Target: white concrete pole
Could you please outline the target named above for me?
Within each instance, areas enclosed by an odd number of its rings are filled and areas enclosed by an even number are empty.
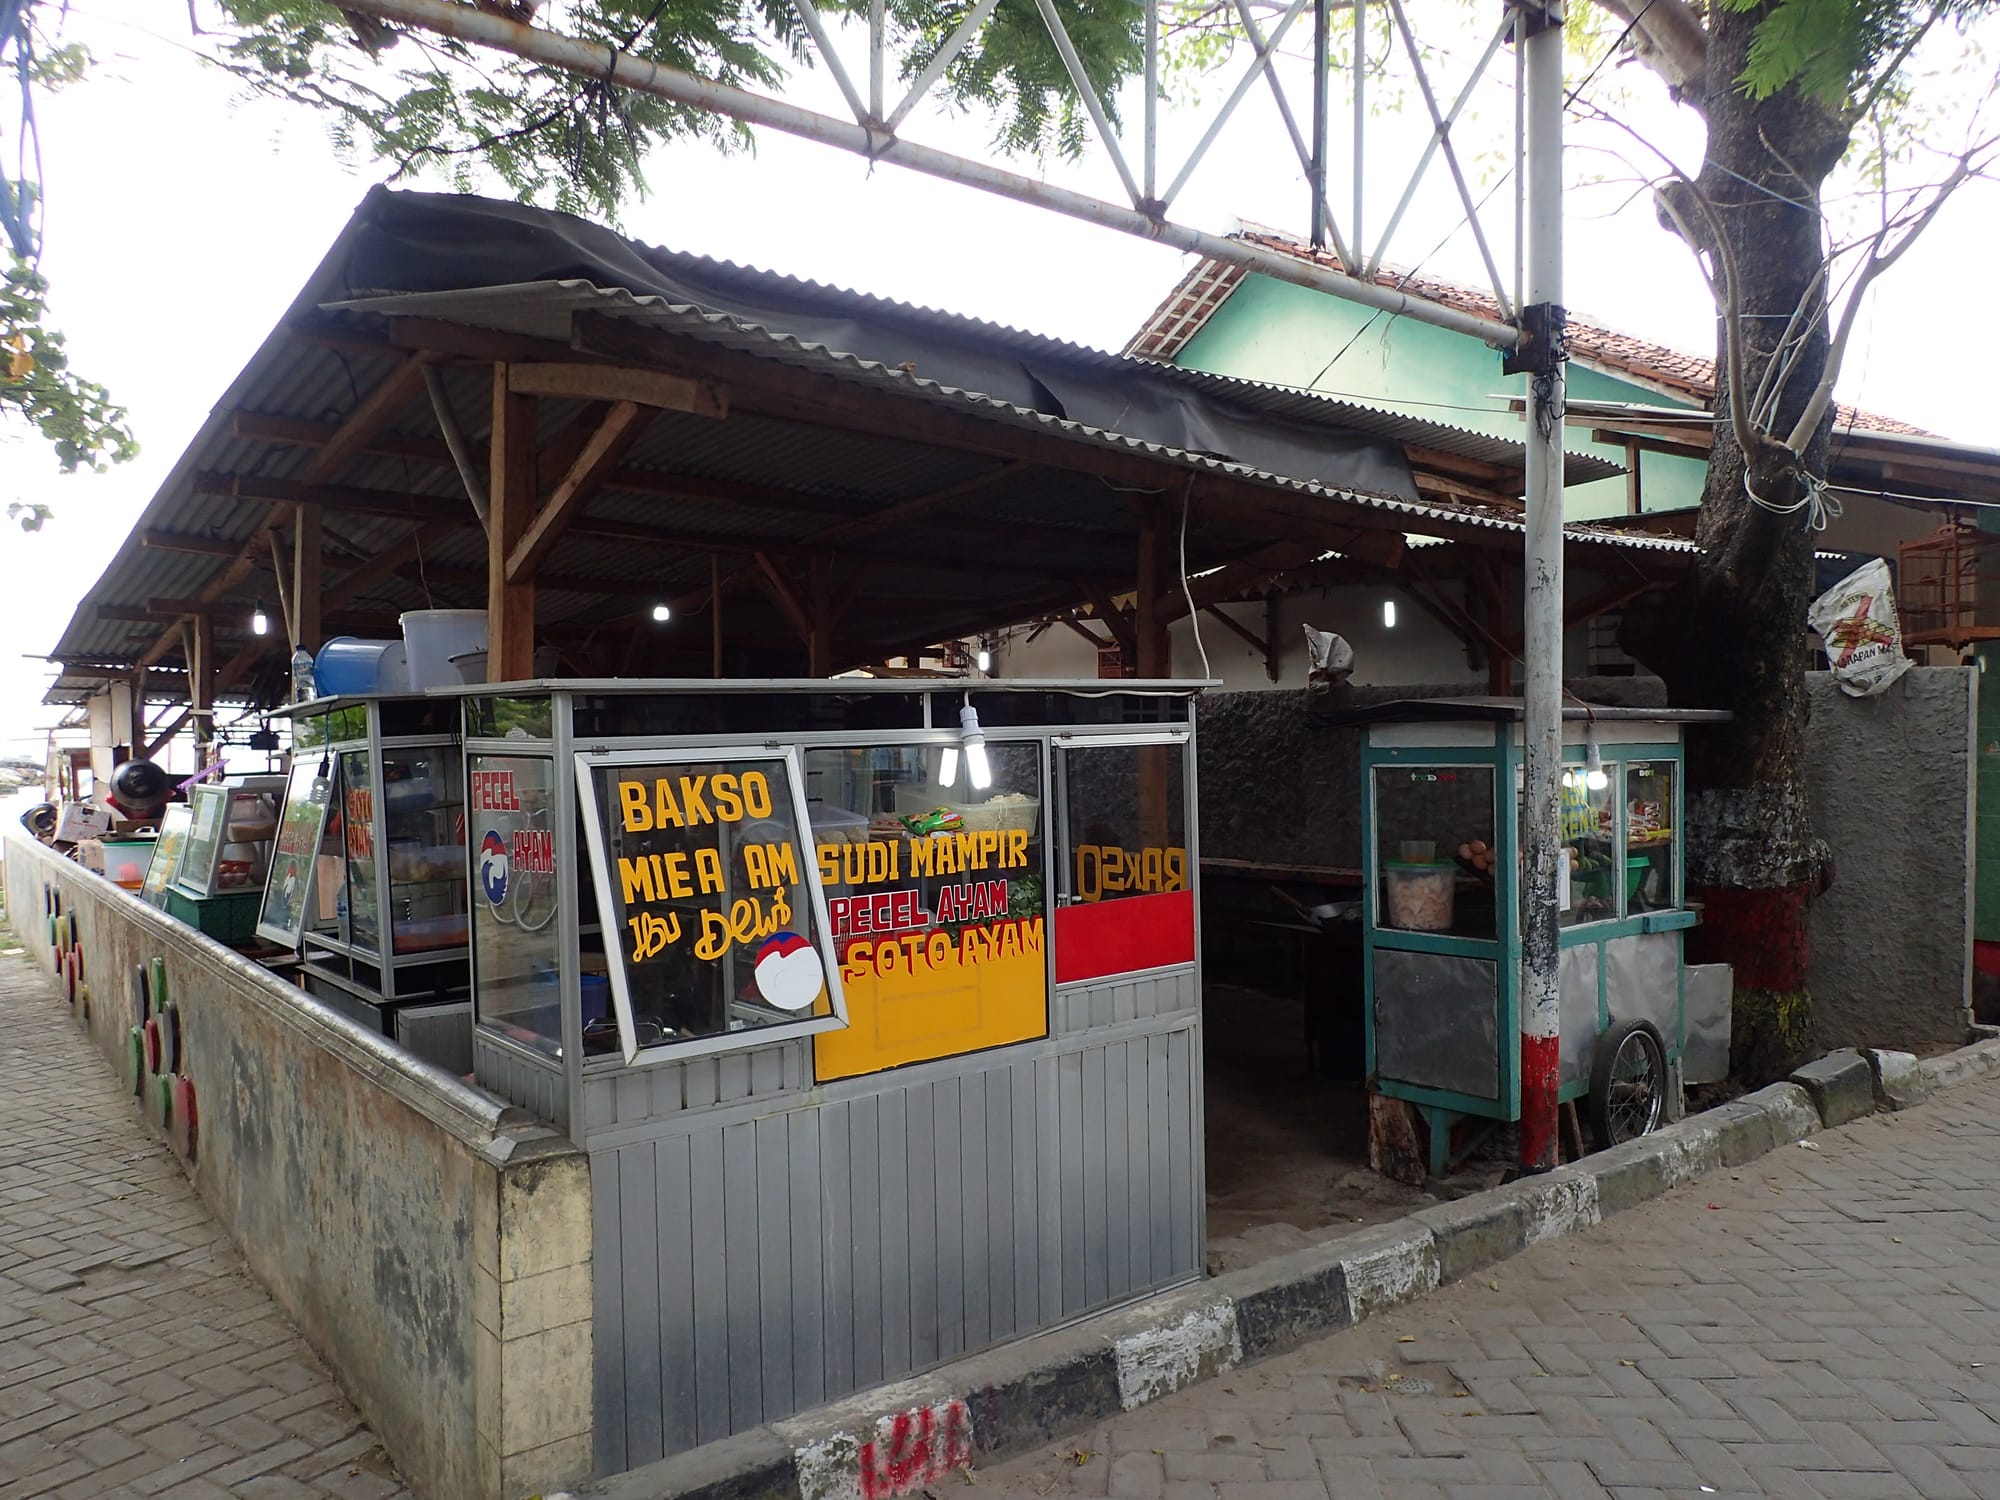
[[[1562,0],[1524,0],[1516,39],[1525,51],[1526,327],[1536,336],[1528,360],[1524,614],[1525,805],[1521,829],[1524,851],[1521,972],[1521,1086],[1520,1165],[1529,1173],[1554,1168],[1558,1157],[1559,1017],[1559,929],[1557,908],[1562,730],[1562,628],[1564,596],[1562,489],[1565,370],[1562,297],[1562,128],[1564,97]]]

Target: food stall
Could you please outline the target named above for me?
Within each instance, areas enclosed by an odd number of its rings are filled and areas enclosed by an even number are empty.
[[[1191,684],[838,679],[796,682],[550,681],[462,689],[477,1082],[564,1129],[592,1155],[598,1468],[613,1473],[1201,1274],[1202,1207]]]
[[[283,776],[254,775],[227,782],[205,782],[191,788],[185,809],[171,805],[163,815],[160,834],[142,891],[171,915],[224,942],[242,946],[252,940],[261,891],[277,829],[278,809],[287,785]]]
[[[1362,728],[1363,929],[1368,1077],[1376,1093],[1415,1105],[1427,1127],[1430,1171],[1436,1176],[1477,1139],[1479,1123],[1515,1121],[1520,1113],[1521,808],[1524,767],[1521,702],[1516,699],[1439,699],[1384,703],[1339,716]],[[1681,1112],[1681,1065],[1688,1029],[1682,935],[1700,916],[1685,899],[1682,815],[1685,726],[1727,718],[1715,711],[1569,706],[1564,708],[1563,845],[1557,873],[1561,955],[1560,1098],[1585,1105],[1599,1146],[1644,1134]]]
[[[292,707],[293,759],[255,933],[266,942],[299,955],[299,978],[313,996],[452,1071],[470,1071],[466,852],[457,705],[453,700],[403,696],[325,698]]]

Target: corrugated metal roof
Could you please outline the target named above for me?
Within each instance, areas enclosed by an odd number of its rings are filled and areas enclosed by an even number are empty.
[[[571,313],[585,309],[663,327],[706,344],[973,413],[994,425],[1142,455],[1194,472],[1217,472],[1327,503],[1326,523],[1336,526],[1350,507],[1390,515],[1409,533],[1519,532],[1517,512],[1356,492],[1150,442],[1003,401],[711,310],[575,280],[354,298],[344,258],[359,224],[387,195],[373,194],[279,323],[224,394],[58,641],[53,657],[94,662],[131,659],[165,627],[165,621],[103,619],[99,605],[121,613],[197,597],[269,520],[267,502],[211,492],[211,475],[246,482],[297,479],[313,461],[313,443],[240,435],[238,415],[333,426],[407,356],[397,348],[368,346],[368,324],[351,313],[422,315],[568,340]],[[547,560],[537,611],[544,625],[608,626],[632,616],[654,588],[669,598],[707,586],[710,551],[755,545],[795,551],[823,526],[947,489],[991,469],[991,458],[881,436],[739,413],[724,421],[662,413],[624,458],[627,469],[664,480],[608,486]],[[1131,521],[1122,495],[1093,475],[1036,467],[1032,482],[982,491],[975,505],[948,505],[871,548],[899,577],[884,599],[856,599],[856,617],[892,621],[898,599],[964,603],[969,588],[1001,605],[1070,579],[1129,572]],[[995,325],[694,257],[707,273],[949,326],[999,351],[1061,356],[1075,367],[1169,379],[1279,422],[1352,431],[1493,464],[1518,465],[1517,443],[1225,377],[1176,371]],[[484,538],[472,528],[432,535],[406,572],[370,566],[418,530],[410,518],[326,507],[326,584],[349,595],[339,615],[383,618],[432,604],[483,603]],[[447,515],[465,500],[426,399],[418,396],[338,476],[341,486],[416,497]],[[1187,525],[1190,563],[1219,562],[1269,537],[1196,507]],[[483,442],[491,377],[445,366],[446,390],[475,447]],[[622,524],[688,537],[686,553],[642,552],[611,534]],[[1622,537],[1571,528],[1575,540],[1647,550],[1682,550],[1672,539]],[[278,606],[268,558],[236,594]],[[543,435],[556,434],[584,404],[543,400]],[[223,619],[223,654],[243,640]],[[1589,459],[1591,477],[1617,470]],[[184,551],[145,544],[164,536]]]

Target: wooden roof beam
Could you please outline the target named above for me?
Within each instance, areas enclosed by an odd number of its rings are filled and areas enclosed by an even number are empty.
[[[578,521],[592,496],[601,488],[607,475],[638,436],[653,413],[633,400],[618,400],[610,408],[506,558],[506,574],[510,583],[529,581],[566,530]],[[524,367],[508,367],[511,388],[515,371]]]

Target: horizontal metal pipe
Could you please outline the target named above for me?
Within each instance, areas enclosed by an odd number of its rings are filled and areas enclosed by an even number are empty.
[[[343,0],[343,9],[453,37],[689,106],[703,109],[959,183],[1364,305],[1474,337],[1496,348],[1512,349],[1520,339],[1513,327],[1446,307],[1260,246],[1149,217],[1133,209],[741,89],[708,81],[600,46],[516,22],[453,0]]]

